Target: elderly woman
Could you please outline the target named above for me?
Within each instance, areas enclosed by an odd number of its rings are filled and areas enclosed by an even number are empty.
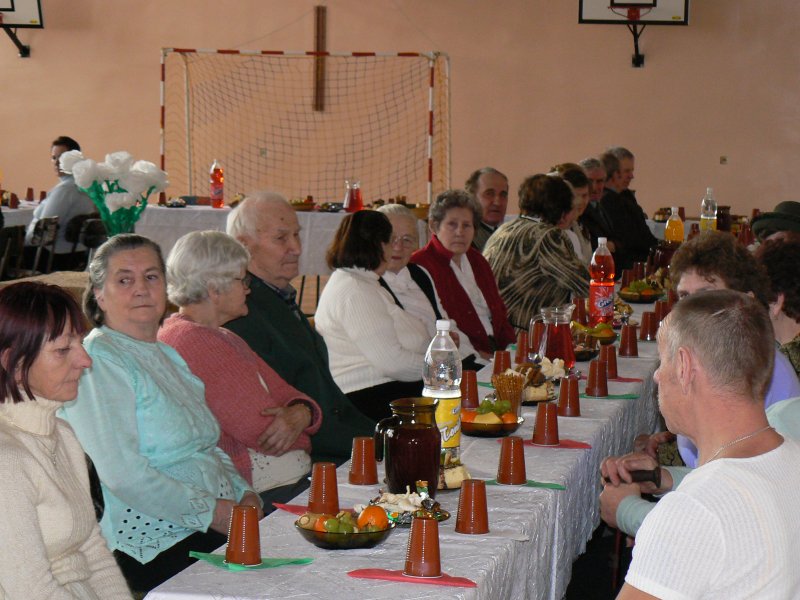
[[[800,241],[791,238],[787,239],[769,239],[757,249],[755,257],[764,267],[770,282],[771,296],[769,304],[769,315],[780,350],[790,361],[796,373],[800,376],[800,273],[797,268],[800,263]]]
[[[569,240],[559,225],[573,209],[573,193],[571,187],[560,176],[539,174],[527,178],[521,185],[519,191],[520,218],[504,225],[490,238],[484,253],[497,279],[500,293],[508,308],[511,323],[520,328],[528,328],[531,319],[544,307],[568,304],[573,295],[585,296],[588,292],[589,274],[586,264],[579,260]]]
[[[559,227],[563,229],[572,243],[577,257],[588,266],[591,260],[593,252],[591,242],[591,235],[586,227],[579,220],[587,208],[589,200],[589,180],[582,168],[574,163],[564,163],[555,166],[552,170],[572,186],[573,194],[573,201],[572,210],[559,223]]]
[[[0,597],[36,599],[55,598],[87,598],[130,599],[131,595],[100,531],[92,504],[85,455],[72,430],[56,413],[63,403],[76,399],[80,374],[92,364],[81,344],[84,322],[79,308],[70,295],[59,287],[36,283],[20,283],[4,288],[0,293],[0,391],[3,400],[0,406],[0,501],[0,535],[4,548],[0,569]]]
[[[84,297],[84,311],[95,327],[83,343],[94,364],[80,381],[78,401],[64,407],[64,415],[96,466],[106,508],[100,525],[130,586],[137,591],[147,591],[193,562],[188,556],[188,550],[210,551],[225,542],[232,507],[237,503],[261,506],[260,500],[236,469],[228,456],[218,446],[220,427],[205,403],[204,386],[174,349],[156,339],[166,306],[165,266],[158,245],[138,235],[124,234],[113,237],[99,248],[89,267],[89,284]]]
[[[386,216],[374,211],[362,211],[345,216],[327,253],[328,264],[334,271],[323,291],[315,316],[316,327],[324,339],[330,354],[330,367],[335,381],[357,408],[371,418],[380,419],[390,415],[388,403],[397,398],[418,396],[422,389],[421,377],[425,353],[430,340],[427,329],[421,321],[403,310],[397,298],[381,285],[381,276],[386,272],[391,246],[392,227]]]
[[[488,359],[496,349],[503,349],[515,339],[514,331],[509,323],[505,304],[500,296],[491,268],[482,255],[471,246],[476,227],[481,217],[481,207],[475,197],[462,190],[449,190],[440,194],[431,205],[429,212],[429,226],[432,233],[431,239],[425,247],[412,255],[411,262],[424,267],[431,275],[444,308],[483,359]]]
[[[307,475],[311,470],[310,438],[320,427],[321,413],[317,404],[288,384],[234,333],[221,327],[225,323],[248,313],[246,298],[249,292],[249,277],[246,270],[250,254],[239,242],[221,231],[191,232],[178,240],[167,260],[168,298],[181,309],[165,321],[158,334],[158,339],[176,349],[192,370],[205,383],[205,400],[223,430],[218,445],[230,456],[240,473],[260,495],[268,512],[272,502],[286,502],[308,487]]]
[[[388,264],[383,279],[402,306],[409,314],[418,318],[426,327],[429,337],[433,338],[436,333],[436,320],[449,318],[441,303],[429,274],[422,266],[409,262],[413,252],[418,248],[419,244],[416,216],[406,206],[399,204],[387,204],[377,210],[386,215],[392,226],[392,233],[390,254],[387,258]],[[477,354],[467,336],[463,335],[452,322],[451,335],[458,345],[464,369],[479,370],[485,363]]]

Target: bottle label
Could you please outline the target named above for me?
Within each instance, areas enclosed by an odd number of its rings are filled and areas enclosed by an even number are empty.
[[[223,183],[210,183],[210,198],[213,200],[223,200]]]
[[[591,316],[613,317],[614,291],[613,285],[598,285],[590,284],[589,301],[589,308]]]
[[[460,446],[460,423],[461,401],[460,395],[455,398],[439,398],[436,410],[436,422],[441,434],[441,440],[442,450],[457,448]]]

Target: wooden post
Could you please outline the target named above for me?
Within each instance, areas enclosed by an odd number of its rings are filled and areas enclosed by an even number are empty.
[[[326,58],[322,53],[326,52],[327,6],[315,6],[315,43],[314,50],[316,54],[315,59],[314,92],[313,110],[318,111],[324,111],[325,103],[325,76]]]

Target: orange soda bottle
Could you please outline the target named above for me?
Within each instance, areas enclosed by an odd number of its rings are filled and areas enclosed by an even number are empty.
[[[589,325],[593,327],[602,322],[610,324],[613,320],[614,300],[614,284],[615,268],[613,256],[607,247],[607,238],[602,237],[598,239],[598,246],[593,255],[590,265],[589,314]]]
[[[210,197],[212,208],[224,208],[224,171],[217,160],[215,158],[210,169]]]
[[[684,224],[680,217],[678,207],[671,207],[671,215],[666,225],[665,234],[665,239],[667,242],[671,242],[679,244],[684,241]]]

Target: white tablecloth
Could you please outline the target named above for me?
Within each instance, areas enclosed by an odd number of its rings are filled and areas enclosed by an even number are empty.
[[[151,239],[160,245],[165,258],[180,237],[192,231],[210,230],[225,231],[227,218],[231,208],[214,209],[208,206],[189,206],[182,208],[170,208],[158,206],[147,206],[136,225],[136,232]],[[347,213],[296,212],[301,229],[301,241],[303,249],[299,265],[300,275],[328,275],[331,271],[326,265],[325,254],[341,221]],[[421,240],[427,240],[425,222],[418,220],[418,230]]]
[[[32,221],[35,205],[33,204],[21,203],[19,208],[15,209],[11,209],[5,206],[2,207],[2,212],[4,220],[4,226],[9,227],[22,225],[27,226]]]
[[[313,547],[292,530],[296,516],[279,510],[260,522],[262,555],[272,557],[314,557],[313,564],[239,573],[224,572],[200,561],[148,594],[147,600],[311,598],[393,599],[422,598],[499,599],[528,598],[556,600],[564,596],[571,574],[572,562],[583,551],[599,521],[599,463],[608,455],[628,451],[636,434],[653,431],[657,425],[657,412],[651,376],[656,364],[656,348],[653,342],[639,343],[640,358],[617,360],[620,376],[644,378],[644,383],[609,383],[610,394],[634,392],[640,394],[636,400],[581,399],[581,418],[559,418],[560,437],[591,443],[591,450],[550,449],[525,446],[527,477],[538,481],[562,483],[568,488],[563,491],[524,487],[487,486],[491,531],[489,535],[470,536],[454,533],[458,491],[440,492],[437,498],[453,517],[440,525],[440,544],[443,570],[452,575],[469,577],[479,585],[474,589],[419,585],[349,578],[346,572],[361,568],[403,569],[408,530],[396,529],[383,544],[371,550],[327,551]],[[474,478],[491,479],[495,478],[500,445],[497,440],[462,436],[462,458]],[[348,507],[377,495],[377,486],[353,486],[347,483],[347,465],[338,470],[340,506]],[[524,422],[517,434],[530,440],[537,408],[523,407]],[[526,541],[511,540],[510,535],[527,536]],[[485,381],[490,371],[484,370],[478,378]],[[589,371],[587,363],[578,363],[580,370]],[[302,495],[294,502],[304,503],[308,496]]]

